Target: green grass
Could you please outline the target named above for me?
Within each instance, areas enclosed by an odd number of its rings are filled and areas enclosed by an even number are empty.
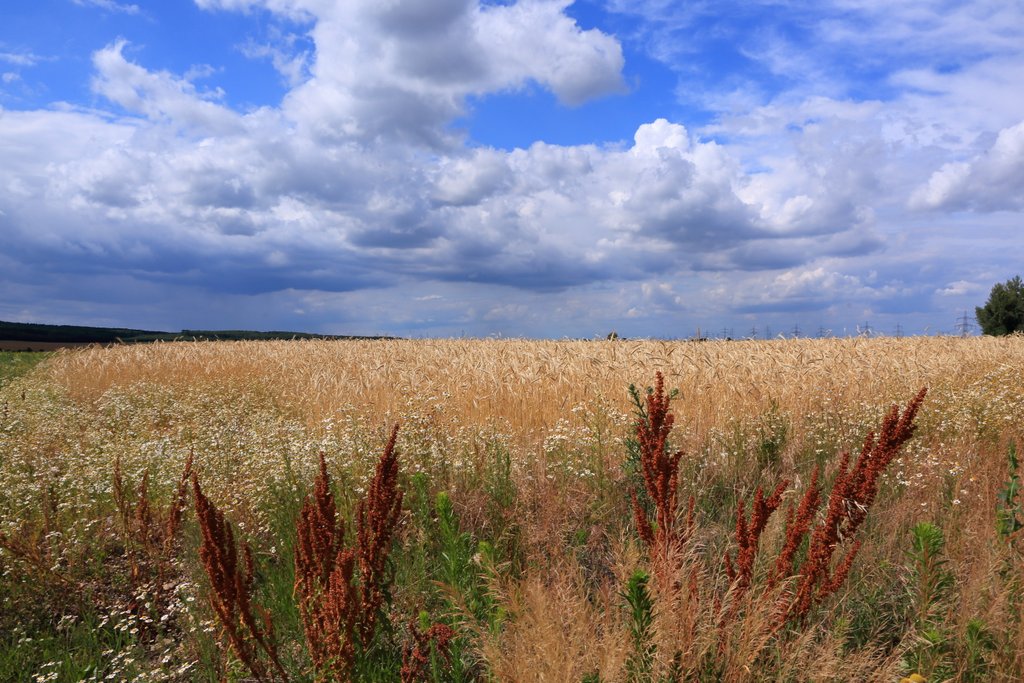
[[[26,374],[39,363],[49,356],[52,352],[18,352],[0,351],[0,387],[16,378]]]

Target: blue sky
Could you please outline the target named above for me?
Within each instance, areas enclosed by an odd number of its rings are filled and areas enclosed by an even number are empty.
[[[0,319],[165,329],[240,328],[418,336],[658,336],[780,334],[855,333],[866,324],[880,333],[952,333],[958,318],[984,301],[991,286],[1021,272],[1024,250],[1024,5],[1017,1],[735,0],[516,0],[180,0],[38,0],[0,4]]]

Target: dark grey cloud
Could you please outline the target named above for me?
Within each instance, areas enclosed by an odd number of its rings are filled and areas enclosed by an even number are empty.
[[[425,36],[444,34],[454,26],[465,24],[468,16],[475,10],[476,3],[471,0],[409,0],[398,3],[379,3],[368,10],[375,21],[386,33],[399,35],[410,40],[423,40]]]
[[[386,223],[366,226],[349,237],[354,247],[377,248],[385,248],[391,250],[404,250],[428,246],[444,235],[443,227],[430,217],[425,219],[418,213],[406,213],[401,216],[389,217]]]

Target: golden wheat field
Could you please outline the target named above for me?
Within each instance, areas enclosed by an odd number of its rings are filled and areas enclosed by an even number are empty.
[[[1024,675],[1024,541],[1013,449],[1024,444],[1024,336],[819,339],[726,342],[457,340],[169,343],[60,351],[0,391],[0,680],[770,681],[1020,681]],[[844,499],[837,491],[892,405],[904,411],[921,388],[928,388],[911,437],[861,473]],[[662,374],[674,422],[665,445],[646,446],[637,424],[654,425],[656,375]],[[814,565],[825,573],[803,609],[786,608]],[[306,504],[336,510],[343,527],[306,521]],[[395,423],[397,473],[389,485],[382,452]],[[253,551],[216,575],[211,557],[227,556]],[[217,515],[202,519],[206,497]]]

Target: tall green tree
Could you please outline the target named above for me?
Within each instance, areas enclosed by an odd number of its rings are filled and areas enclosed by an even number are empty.
[[[996,284],[991,291],[989,298],[984,306],[976,308],[976,317],[983,333],[987,335],[1005,335],[1017,331],[1024,332],[1024,283],[1019,275],[1003,283]]]

